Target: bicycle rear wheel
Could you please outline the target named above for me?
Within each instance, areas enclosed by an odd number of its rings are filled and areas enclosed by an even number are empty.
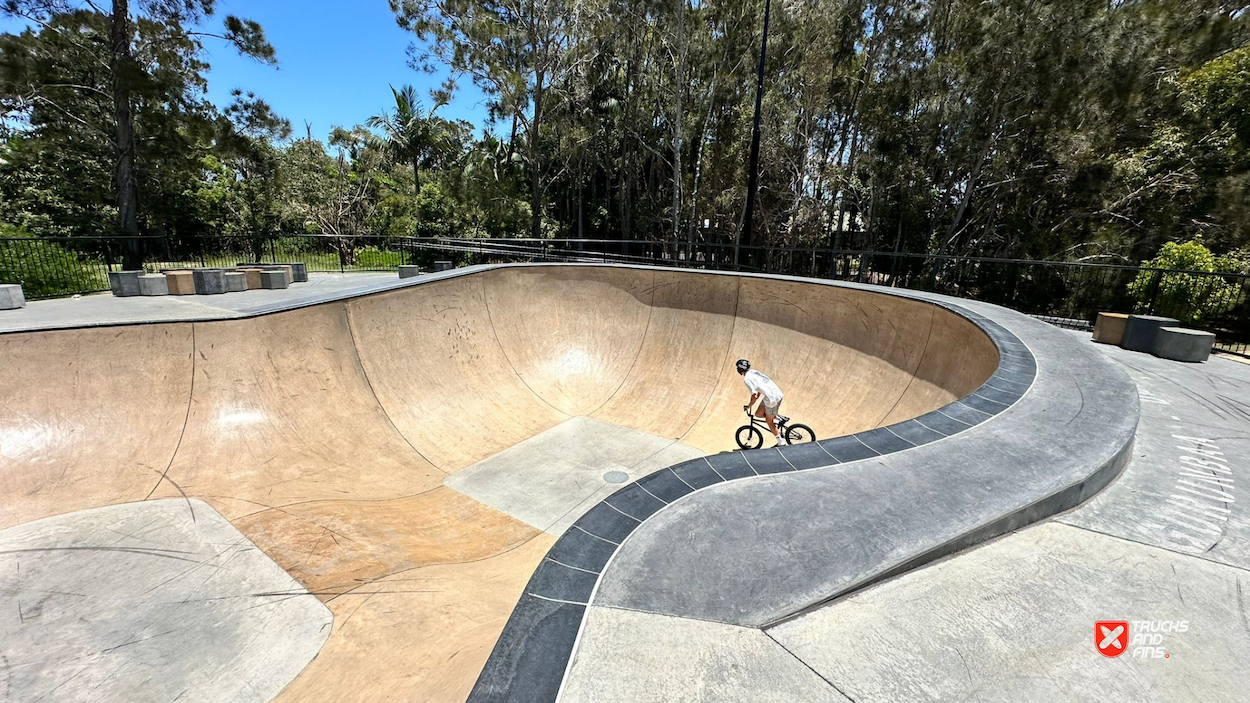
[[[809,427],[805,425],[796,423],[788,426],[786,430],[786,440],[790,445],[810,442],[815,440],[815,436],[813,430]]]
[[[744,425],[737,430],[735,439],[739,447],[744,450],[756,449],[762,446],[763,442],[763,436],[760,430],[753,425]]]

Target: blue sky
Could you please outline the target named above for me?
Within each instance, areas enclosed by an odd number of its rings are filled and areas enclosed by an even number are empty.
[[[388,86],[415,85],[429,108],[428,90],[439,85],[447,74],[428,76],[408,67],[406,49],[416,36],[399,29],[385,0],[218,0],[216,17],[206,29],[218,32],[224,15],[233,14],[260,22],[277,53],[279,68],[273,68],[238,55],[231,47],[213,38],[203,39],[212,69],[208,76],[210,99],[222,106],[229,102],[230,91],[236,87],[253,92],[270,103],[280,115],[291,121],[295,136],[303,136],[305,121],[311,124],[313,136],[324,140],[334,126],[350,127],[394,105]],[[452,104],[441,108],[438,115],[450,119],[464,119],[480,128],[487,116],[482,94],[465,78]],[[22,25],[3,19],[0,31],[16,31]]]

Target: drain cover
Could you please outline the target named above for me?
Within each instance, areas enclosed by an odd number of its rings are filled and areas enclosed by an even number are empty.
[[[621,484],[626,483],[629,479],[628,474],[622,471],[609,471],[604,474],[603,478],[606,482],[614,484]]]

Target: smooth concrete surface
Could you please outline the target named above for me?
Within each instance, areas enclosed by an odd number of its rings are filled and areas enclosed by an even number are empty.
[[[850,703],[846,698],[760,630],[607,608],[588,608],[580,652],[570,669],[561,700],[565,703],[797,703]]]
[[[830,606],[769,630],[769,635],[857,703],[902,703],[914,701],[1021,701],[1130,703],[1140,701],[1211,703],[1244,701],[1250,688],[1250,630],[1246,618],[1245,571],[1065,525],[1049,523],[1017,533],[963,555],[849,597]],[[1112,659],[1097,652],[1095,621],[1129,621],[1129,651]],[[1132,640],[1147,631],[1138,621],[1188,621],[1185,633],[1160,633],[1160,658],[1144,658]]]
[[[163,296],[169,294],[168,283],[166,276],[158,273],[140,276],[138,280],[140,292],[142,296]]]
[[[1093,341],[1104,344],[1117,345],[1121,343],[1124,331],[1129,315],[1121,313],[1098,313],[1093,333]]]
[[[452,475],[445,481],[446,485],[472,498],[552,535],[560,535],[588,510],[619,488],[619,484],[644,477],[662,468],[704,455],[702,451],[675,441],[584,417],[574,417],[542,433]],[[613,471],[624,477],[609,476]]]
[[[141,294],[139,283],[139,276],[144,272],[141,270],[134,270],[130,271],[118,271],[120,272],[109,271],[108,276],[112,295],[118,297],[124,297],[137,296]]]
[[[1205,362],[1209,357],[1215,341],[1215,335],[1209,332],[1175,327],[1163,327],[1158,331],[1152,351],[1153,355],[1168,360],[1195,363]]]
[[[1130,315],[1123,333],[1120,346],[1131,351],[1150,353],[1153,349],[1158,330],[1163,327],[1171,327],[1179,324],[1178,319],[1157,316],[1143,315]]]
[[[1250,365],[1216,357],[1200,367],[1107,347],[1098,347],[1131,375],[1141,394],[1142,416],[1129,468],[1119,480],[1080,509],[1058,518],[1065,523],[1245,569],[1250,569],[1250,514],[1244,502],[1235,499],[1250,463]]]
[[[17,284],[0,284],[0,310],[14,310],[25,307],[26,303],[24,295],[21,286]]]
[[[56,516],[0,531],[0,612],[6,613],[0,633],[0,699],[7,701],[82,701],[263,703],[273,698],[315,657],[331,631],[331,612],[206,503],[180,498],[118,505]]]

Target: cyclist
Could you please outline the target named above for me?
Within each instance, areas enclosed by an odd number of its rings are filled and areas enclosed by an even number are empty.
[[[779,431],[774,420],[784,396],[780,388],[769,378],[758,370],[753,370],[749,361],[745,359],[741,359],[736,362],[737,372],[744,377],[744,381],[751,393],[749,402],[745,409],[749,410],[762,396],[763,400],[755,411],[755,416],[764,418],[778,445],[786,445],[786,441]]]

